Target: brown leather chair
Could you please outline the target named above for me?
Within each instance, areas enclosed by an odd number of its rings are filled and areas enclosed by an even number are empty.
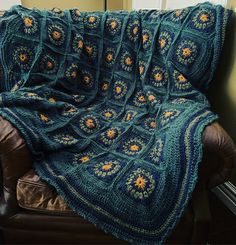
[[[2,231],[0,239],[6,244],[12,243],[33,244],[53,244],[126,244],[125,242],[103,232],[79,216],[73,213],[53,188],[48,185],[38,177],[32,169],[32,159],[30,154],[24,141],[17,130],[7,121],[0,117],[0,207],[0,226]],[[228,180],[233,167],[235,163],[236,155],[235,145],[229,136],[219,124],[215,122],[205,128],[202,139],[204,152],[202,161],[200,165],[198,183],[196,187],[191,200],[180,222],[173,233],[169,238],[167,243],[206,243],[208,234],[208,227],[210,223],[211,217],[208,204],[208,193],[209,189]]]

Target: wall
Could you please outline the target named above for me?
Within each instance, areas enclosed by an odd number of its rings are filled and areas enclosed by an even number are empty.
[[[166,2],[166,9],[174,9],[183,8],[189,6],[193,6],[197,4],[198,3],[206,2],[206,0],[174,0],[176,1],[170,0],[161,0],[165,2]],[[216,4],[223,4],[221,5],[226,6],[227,0],[207,0],[210,2]]]
[[[108,0],[107,2],[107,6],[109,10],[122,10],[123,8],[123,0]]]
[[[62,1],[54,0],[22,0],[22,5],[30,8],[35,7],[42,9],[52,9],[53,7],[57,7],[61,9],[66,9],[76,7],[80,9],[82,11],[89,11],[104,10],[104,1],[102,0],[60,0]]]
[[[135,9],[160,9],[161,7],[161,2],[163,1],[159,0],[133,0],[132,3],[132,8]]]
[[[80,9],[82,11],[94,11],[98,10],[99,11],[103,11],[104,9],[104,0],[60,0],[62,1],[54,0],[22,0],[22,5],[26,6],[30,8],[32,7],[36,7],[42,9],[46,8],[47,9],[52,9],[53,7],[57,7],[61,9],[66,9],[76,7]],[[107,8],[110,10],[120,10],[124,9],[131,10],[132,6],[132,1],[130,0],[107,0]]]
[[[12,5],[21,4],[21,1],[19,0],[6,0],[8,1],[4,0],[0,0],[0,10],[8,10]]]

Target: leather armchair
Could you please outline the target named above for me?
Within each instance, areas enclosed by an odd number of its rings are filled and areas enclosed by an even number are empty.
[[[5,243],[20,243],[24,244],[31,243],[79,244],[127,244],[124,242],[104,233],[91,224],[72,212],[69,214],[59,213],[43,212],[23,209],[18,205],[16,192],[17,182],[23,175],[32,170],[32,157],[23,139],[17,129],[10,123],[0,116],[0,227],[2,231],[2,238]],[[227,181],[234,166],[236,161],[236,151],[235,146],[231,138],[217,122],[215,122],[205,128],[202,139],[203,143],[203,158],[200,165],[198,182],[190,202],[180,222],[173,233],[167,241],[169,243],[206,243],[210,221],[211,217],[208,204],[208,192],[211,188]],[[48,187],[54,194],[54,198],[58,197],[56,191],[49,187]],[[46,194],[42,192],[42,197],[47,198]],[[48,191],[47,187],[44,191]]]

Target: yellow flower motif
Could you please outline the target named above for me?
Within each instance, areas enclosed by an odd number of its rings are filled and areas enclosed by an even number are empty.
[[[85,71],[81,71],[81,82],[83,86],[87,89],[92,87],[94,83],[92,82],[94,82],[93,75],[87,70],[83,70]],[[78,69],[77,70],[78,72]]]
[[[106,22],[106,26],[108,31],[110,35],[114,35],[118,33],[119,33],[119,32],[121,28],[121,23],[119,19],[115,18],[108,18]]]
[[[130,22],[127,28],[127,31],[128,37],[131,41],[136,42],[138,40],[139,34],[138,36],[139,32],[139,20],[135,20],[132,22]]]
[[[83,156],[79,159],[82,163],[84,163],[90,160],[90,157],[87,155]]]
[[[200,20],[203,22],[205,22],[209,21],[209,15],[207,14],[203,14],[200,16]]]
[[[140,147],[138,145],[134,144],[130,146],[130,148],[131,150],[136,152],[140,150]]]
[[[186,65],[190,64],[195,61],[196,56],[197,58],[198,52],[198,48],[196,43],[191,40],[185,39],[183,40],[182,40],[178,47],[176,52],[177,56],[178,63],[179,62],[185,65]]]
[[[144,95],[140,95],[138,98],[138,101],[143,102],[147,101],[146,100]]]
[[[130,72],[133,70],[133,61],[132,54],[130,52],[126,51],[124,51],[121,57],[121,58],[120,62],[122,67],[125,71]]]
[[[187,80],[181,73],[178,77],[178,80],[181,82],[186,82]]]
[[[84,44],[82,40],[79,40],[78,43],[78,48],[81,49],[82,49]]]
[[[33,61],[33,50],[30,48],[22,46],[18,46],[20,47],[16,47],[13,54],[13,58],[14,62],[18,65],[23,69],[25,70],[29,70]]]
[[[111,108],[107,108],[103,110],[101,114],[102,116],[105,120],[109,120],[113,119],[116,115],[117,114],[115,110]]]
[[[60,25],[53,24],[48,27],[48,33],[51,44],[52,43],[57,46],[59,46],[63,44],[65,40],[65,33],[64,28]]]
[[[51,103],[56,103],[56,99],[52,97],[51,97],[47,100]]]
[[[163,78],[162,74],[161,73],[157,73],[154,75],[154,79],[157,81],[161,81]]]
[[[84,49],[86,49],[86,53],[89,55],[91,55],[93,52],[93,48],[89,46],[85,46],[87,47]]]
[[[137,91],[133,100],[134,104],[139,107],[146,105],[147,100],[146,99],[144,92],[140,90],[141,91]]]
[[[157,98],[152,94],[148,96],[148,100],[151,101],[153,101]]]
[[[106,134],[107,134],[107,137],[113,139],[116,135],[116,131],[113,129],[109,129]]]
[[[141,76],[144,72],[144,66],[139,66],[139,72]]]
[[[76,111],[76,109],[72,107],[73,108],[70,108],[66,111],[69,113],[77,112]]]
[[[125,64],[129,66],[132,65],[133,61],[132,61],[131,57],[127,57],[125,60]]]
[[[23,27],[25,34],[27,34],[31,35],[38,31],[38,23],[37,21],[33,16],[29,15],[23,15],[25,14],[21,15],[22,19]]]
[[[77,72],[76,71],[72,71],[70,75],[74,80],[77,76]]]
[[[46,64],[46,68],[50,70],[53,69],[54,65],[51,61],[47,61]]]
[[[117,26],[118,25],[116,21],[112,21],[110,24],[110,27],[113,29],[115,29]]]
[[[175,12],[175,16],[178,17],[181,15],[182,11],[180,10],[176,10]]]
[[[120,86],[116,86],[115,89],[116,93],[121,93],[122,89]]]
[[[165,119],[166,118],[171,116],[175,113],[172,111],[165,111],[164,114]]]
[[[95,127],[95,124],[93,119],[89,118],[85,121],[86,126],[91,129]]]
[[[106,57],[106,59],[109,63],[110,62],[113,60],[113,54],[109,53],[108,53]]]
[[[159,42],[161,48],[164,48],[166,44],[166,40],[164,39],[160,39]]]
[[[56,40],[60,40],[61,36],[61,33],[58,31],[53,31],[52,34],[53,39]]]
[[[155,127],[156,129],[156,123],[157,122],[154,121],[150,122],[150,127],[154,129]]]
[[[145,169],[139,168],[133,171],[132,171],[126,181],[126,190],[132,197],[136,199],[143,200],[150,197],[150,196],[153,192],[155,190],[156,184],[153,174]]]
[[[121,168],[121,163],[119,161],[115,160],[109,160],[102,162],[98,162],[93,168],[94,174],[99,177],[102,178],[110,177],[116,174]]]
[[[131,121],[137,113],[138,112],[134,112],[129,110],[129,112],[128,110],[124,116],[123,120],[126,122]]]
[[[166,71],[162,68],[158,66],[154,66],[151,72],[150,82],[156,87],[160,87],[164,86],[167,82],[167,76]]]
[[[170,122],[174,120],[180,115],[181,111],[176,109],[171,109],[173,110],[168,110],[163,112],[161,117],[160,120],[160,125],[165,126],[163,125],[167,125]]]
[[[83,82],[84,80],[85,84],[89,84],[90,82],[90,77],[86,75],[83,77]]]
[[[130,113],[129,112],[126,116],[125,120],[128,121],[130,121],[132,118],[132,114]]]
[[[111,163],[113,162],[110,162],[102,166],[102,170],[107,171],[111,169],[113,164]]]
[[[156,119],[153,115],[152,117],[149,117],[144,120],[143,124],[144,128],[148,130],[149,131],[153,131],[157,126]]]
[[[138,33],[139,29],[137,26],[133,28],[133,34],[136,35]]]
[[[72,47],[75,52],[80,54],[82,51],[85,45],[84,46],[84,41],[82,36],[80,34],[76,34],[74,38],[73,37]]]
[[[90,23],[94,23],[96,20],[97,19],[93,16],[90,16],[88,19],[89,24]]]
[[[30,27],[34,26],[33,25],[33,20],[28,17],[24,17],[23,21],[25,26]]]
[[[112,117],[113,115],[110,111],[106,111],[104,114],[105,117],[108,118]]]
[[[19,60],[22,62],[24,62],[28,60],[28,56],[24,53],[20,53],[19,56]]]
[[[49,120],[49,118],[44,114],[40,114],[40,119],[44,122],[48,122]]]
[[[113,144],[116,139],[121,133],[121,132],[120,128],[116,127],[112,127],[108,129],[101,134],[100,137],[101,140],[104,145],[109,146]]]
[[[146,185],[146,181],[145,178],[144,178],[140,175],[138,175],[138,176],[134,183],[135,183],[135,186],[139,188],[137,189],[141,189],[144,190]]]
[[[75,11],[76,16],[78,16],[78,18],[81,14],[81,13],[77,8]]]
[[[128,139],[124,140],[122,148],[122,152],[127,155],[134,156],[138,154],[142,151],[146,144],[146,143],[142,138],[137,136],[138,137],[132,137]]]
[[[100,128],[100,126],[101,126],[97,117],[91,114],[88,114],[84,116],[79,120],[79,125],[82,130],[87,133],[90,134],[94,133],[94,132]]]
[[[84,50],[86,55],[90,58],[95,59],[97,55],[97,49],[96,45],[89,42],[86,42],[85,45],[85,50]]]
[[[216,14],[211,10],[213,9],[207,8],[202,8],[197,11],[192,20],[192,21],[193,26],[191,27],[198,29],[196,30],[202,31],[211,27],[216,21]]]
[[[97,28],[100,22],[100,17],[97,15],[90,15],[86,17],[86,19],[85,23],[86,27],[90,29]]]
[[[106,83],[104,82],[101,87],[101,90],[105,92],[106,91],[107,91],[109,86],[108,83]]]
[[[192,52],[190,48],[183,48],[182,51],[183,56],[186,57],[192,56],[191,55]]]
[[[143,43],[145,43],[149,40],[149,36],[146,34],[144,34],[143,37]]]

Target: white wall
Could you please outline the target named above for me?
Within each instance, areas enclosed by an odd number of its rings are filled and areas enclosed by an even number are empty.
[[[132,3],[132,8],[137,10],[140,9],[159,9],[161,8],[161,4],[162,0],[133,0]]]
[[[0,0],[0,10],[8,10],[12,5],[21,4],[21,1],[19,0]]]
[[[198,3],[206,2],[206,0],[166,0],[166,9],[173,9],[184,8],[184,7],[196,5]],[[207,0],[210,2],[216,4],[223,4],[221,5],[226,6],[227,2],[227,0]]]
[[[184,7],[196,5],[197,3],[206,2],[207,0],[129,0],[132,1],[132,8],[135,9],[161,9],[159,8],[168,9],[173,9],[184,8]],[[221,4],[224,6],[226,6],[227,2],[227,0],[208,0],[208,1],[213,3],[216,4]]]

